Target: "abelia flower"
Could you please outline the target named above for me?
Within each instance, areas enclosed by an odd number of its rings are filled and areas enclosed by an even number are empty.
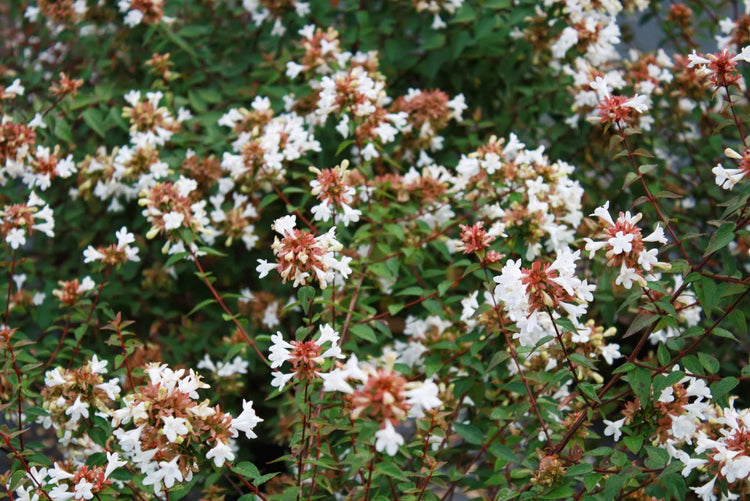
[[[129,262],[139,262],[141,258],[137,255],[139,251],[137,247],[131,247],[130,244],[135,242],[135,236],[124,226],[116,232],[117,244],[112,244],[107,247],[101,247],[95,248],[90,245],[83,251],[84,259],[84,263],[99,261],[108,266],[119,265]]]
[[[669,263],[658,261],[655,249],[646,249],[645,243],[659,243],[663,245],[668,243],[663,230],[659,224],[649,236],[643,237],[640,228],[636,225],[642,219],[642,214],[631,215],[630,212],[620,212],[618,219],[614,221],[609,212],[609,202],[596,209],[592,215],[599,218],[602,229],[597,235],[598,240],[583,238],[586,242],[585,250],[589,252],[590,259],[601,249],[606,249],[605,255],[608,265],[620,271],[614,282],[629,290],[635,282],[645,287],[647,278],[656,268],[667,269],[671,267]]]
[[[360,221],[361,211],[351,207],[356,195],[356,190],[351,181],[348,160],[343,160],[341,164],[331,168],[321,170],[314,167],[309,169],[318,176],[310,182],[311,192],[322,202],[311,209],[316,221],[327,221],[333,216],[336,220],[340,220],[346,226],[353,222]]]
[[[106,367],[108,360],[100,361],[95,354],[88,363],[79,369],[63,369],[59,367],[50,370],[45,373],[45,387],[42,391],[43,402],[42,406],[47,413],[47,417],[41,417],[40,421],[47,428],[52,426],[56,429],[64,431],[73,431],[77,430],[82,419],[87,419],[95,413],[109,413],[111,404],[121,391],[116,377],[106,382],[102,376],[107,373]]]
[[[726,148],[724,152],[727,157],[734,160],[738,160],[738,168],[734,169],[727,169],[723,167],[721,163],[717,164],[711,171],[715,176],[715,183],[722,188],[730,190],[740,181],[750,174],[750,149],[745,149],[742,155],[730,148]]]
[[[319,377],[319,370],[327,358],[344,358],[339,345],[339,333],[332,328],[328,323],[319,328],[319,334],[317,338],[306,341],[298,341],[294,340],[290,342],[284,341],[282,334],[278,332],[270,337],[273,343],[269,350],[270,354],[271,368],[275,369],[281,367],[286,361],[292,365],[292,372],[288,374],[281,374],[275,371],[272,386],[277,387],[281,390],[289,380],[295,377],[301,380],[311,380]],[[323,345],[328,342],[327,350]]]
[[[559,253],[554,262],[545,264],[537,259],[530,268],[521,268],[521,260],[508,260],[499,276],[493,278],[497,285],[494,291],[495,300],[503,305],[510,319],[515,322],[519,330],[513,337],[519,339],[522,346],[533,346],[551,330],[555,332],[551,322],[563,314],[576,323],[581,315],[586,312],[588,303],[593,300],[593,292],[597,286],[575,277],[575,262],[580,258],[580,251],[573,252],[567,248]]]
[[[72,307],[82,299],[86,293],[94,289],[96,286],[95,282],[88,276],[86,276],[80,282],[77,278],[69,281],[58,281],[59,288],[52,291],[52,295],[58,298],[61,303],[69,307]]]
[[[324,380],[323,390],[327,392],[336,391],[344,393],[351,406],[351,418],[355,420],[368,418],[383,424],[375,436],[375,447],[378,452],[385,452],[391,456],[396,454],[400,445],[404,444],[404,439],[393,427],[407,418],[420,418],[425,416],[425,411],[440,408],[443,403],[439,396],[439,387],[431,380],[410,382],[392,368],[398,357],[394,351],[384,354],[382,365],[361,364],[354,354],[345,364],[339,363],[335,369],[326,374],[319,374]]]
[[[0,237],[14,250],[18,249],[26,244],[28,238],[32,236],[38,231],[43,233],[49,237],[54,237],[54,219],[52,209],[32,191],[26,203],[5,205],[0,212]]]
[[[738,54],[733,55],[726,49],[716,53],[710,54],[704,57],[697,54],[695,50],[688,56],[690,62],[688,68],[696,67],[705,76],[717,87],[729,87],[737,84],[741,77],[736,68],[738,61],[750,62],[750,46],[747,46]]]
[[[281,276],[283,281],[293,280],[295,287],[308,284],[314,280],[318,282],[321,288],[325,288],[334,281],[337,274],[346,279],[351,272],[348,264],[352,259],[344,256],[337,260],[334,253],[344,248],[335,238],[335,228],[331,228],[328,232],[317,237],[308,231],[296,229],[296,216],[292,215],[277,219],[272,226],[273,230],[280,234],[282,238],[275,237],[272,248],[276,257],[276,263],[269,263],[265,260],[259,259],[257,268],[260,278],[264,278],[271,270],[277,270]]]
[[[142,213],[152,225],[146,237],[150,239],[164,232],[171,241],[180,238],[174,231],[180,228],[186,228],[205,236],[211,236],[213,231],[209,224],[209,220],[205,210],[206,200],[195,202],[190,196],[195,186],[178,181],[177,183],[165,182],[156,184],[150,188],[142,191],[140,195],[139,205],[146,206]]]
[[[395,456],[400,446],[404,444],[404,437],[397,432],[389,420],[386,420],[383,424],[382,428],[376,432],[375,437],[376,439],[375,444],[375,448],[379,453],[384,451],[390,456]]]
[[[245,432],[248,438],[254,438],[253,428],[262,420],[255,415],[251,402],[243,401],[243,412],[236,418],[222,411],[218,405],[211,407],[207,400],[198,401],[199,396],[197,390],[208,387],[193,370],[173,370],[165,364],[151,363],[146,366],[147,383],[135,389],[123,399],[121,408],[109,412],[114,430],[113,434],[127,461],[146,475],[143,481],[144,485],[152,485],[155,493],[159,494],[163,488],[170,488],[177,483],[190,480],[198,468],[195,458],[188,454],[184,444],[203,444],[206,448],[205,457],[219,466],[235,458],[231,437],[237,437],[239,431]]]

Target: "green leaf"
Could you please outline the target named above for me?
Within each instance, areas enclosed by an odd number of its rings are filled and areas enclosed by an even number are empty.
[[[623,437],[623,441],[628,449],[634,453],[638,453],[642,447],[644,439],[642,435],[638,435],[634,436],[627,436]]]
[[[605,484],[604,495],[604,499],[608,501],[614,500],[622,488],[624,484],[628,477],[622,473],[608,478]]]
[[[591,383],[585,382],[581,382],[578,386],[582,393],[591,400],[596,401],[594,402],[599,402],[596,386]]]
[[[388,311],[392,316],[395,315],[404,308],[404,304],[402,303],[396,303],[388,306]]]
[[[54,133],[56,137],[68,143],[74,143],[73,137],[69,123],[63,118],[58,117],[55,122]]]
[[[397,466],[396,464],[387,462],[378,463],[375,469],[379,472],[396,479],[405,481],[409,478],[402,469]]]
[[[576,332],[576,328],[572,321],[568,318],[562,317],[555,320],[555,323],[562,328],[563,332]]]
[[[212,298],[208,298],[208,299],[202,301],[191,310],[187,315],[188,317],[193,315],[193,314],[211,304],[216,301]]]
[[[369,325],[363,324],[358,324],[351,327],[350,331],[356,336],[362,339],[371,343],[376,344],[377,342],[377,338],[375,332]]]
[[[625,338],[629,337],[646,328],[657,320],[658,320],[659,316],[649,312],[644,311],[640,311],[629,327],[626,332],[623,336]]]
[[[225,253],[223,253],[210,247],[203,246],[198,248],[198,251],[206,253],[208,255],[218,256],[221,257],[225,257],[228,255]]]
[[[453,422],[453,426],[456,432],[469,443],[473,445],[479,445],[483,443],[485,435],[483,431],[473,425],[469,425],[457,422]]]
[[[713,253],[721,249],[734,240],[735,236],[734,231],[736,227],[735,223],[724,223],[713,234],[703,255],[704,257]]]
[[[730,376],[725,378],[710,385],[711,394],[714,400],[722,398],[726,395],[739,384],[739,380],[734,377]]]
[[[646,464],[648,468],[660,468],[667,464],[670,460],[670,456],[666,450],[660,447],[649,446],[645,446],[648,458]]]
[[[636,367],[632,372],[628,373],[628,377],[629,383],[635,394],[641,402],[642,406],[646,406],[650,402],[651,380],[650,371],[644,368]]]
[[[231,467],[232,471],[250,480],[254,480],[260,477],[260,473],[255,465],[249,462],[245,461]]]
[[[719,371],[720,365],[717,359],[711,355],[707,354],[708,353],[699,352],[698,355],[699,360],[702,366],[706,369],[709,374],[714,374]]]
[[[547,493],[542,494],[539,499],[568,499],[572,498],[575,493],[571,487],[567,486],[560,486]]]
[[[173,254],[172,254],[167,260],[164,265],[165,268],[173,265],[179,261],[184,260],[190,254],[187,252],[181,252]]]
[[[297,294],[298,301],[303,311],[306,315],[310,313],[312,305],[315,299],[316,291],[313,287],[309,286],[305,286],[300,288]]]
[[[103,126],[103,116],[100,110],[93,108],[89,108],[82,113],[82,117],[85,123],[98,135],[103,138],[106,138],[106,134],[105,130]]]

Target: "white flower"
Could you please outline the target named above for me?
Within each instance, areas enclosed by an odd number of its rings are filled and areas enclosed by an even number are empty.
[[[109,477],[114,470],[118,468],[127,464],[127,461],[121,460],[117,452],[112,453],[108,451],[106,452],[107,460],[107,466],[104,474],[105,479]]]
[[[604,359],[608,365],[612,365],[615,359],[621,358],[622,356],[619,350],[620,345],[616,343],[610,343],[600,347],[601,354]]]
[[[70,420],[72,423],[76,423],[81,417],[85,418],[89,418],[89,404],[85,402],[81,402],[80,395],[78,395],[74,403],[67,409],[66,408],[65,414],[71,417]]]
[[[613,439],[617,442],[620,438],[622,434],[621,429],[625,422],[625,418],[613,422],[609,420],[603,420],[603,422],[606,426],[604,433],[605,436],[613,436]]]
[[[281,391],[286,384],[294,377],[294,373],[290,373],[286,374],[277,371],[273,373],[273,378],[271,382],[271,386]]]
[[[8,233],[5,240],[11,247],[11,248],[15,250],[22,246],[26,243],[25,229],[21,228],[12,228]]]
[[[210,460],[212,458],[216,467],[220,467],[227,461],[231,461],[235,459],[235,455],[229,445],[217,439],[216,445],[207,453],[206,458]]]
[[[98,355],[94,354],[90,361],[90,369],[92,373],[97,374],[107,374],[106,366],[108,365],[108,360],[100,361],[97,356]]]
[[[258,423],[264,421],[257,416],[253,408],[253,401],[245,401],[243,398],[243,411],[238,417],[233,419],[230,427],[233,437],[238,437],[238,431],[245,432],[246,436],[251,439],[258,436],[252,431]]]
[[[741,180],[744,178],[744,172],[740,169],[725,169],[720,162],[712,170],[712,172],[715,176],[715,183],[722,188],[730,190]]]
[[[618,231],[614,237],[609,238],[607,242],[611,245],[613,254],[616,255],[623,253],[629,253],[632,249],[632,243],[634,236],[631,232],[626,234],[622,231]]]
[[[61,385],[66,383],[66,382],[61,372],[61,367],[57,367],[54,369],[46,372],[45,377],[45,386],[50,387]]]
[[[438,398],[439,390],[438,386],[431,379],[427,379],[423,384],[416,388],[406,391],[407,402],[411,405],[409,412],[409,417],[424,417],[424,410],[437,408],[442,405],[442,401]]]
[[[365,147],[361,152],[362,156],[365,161],[370,161],[374,159],[379,157],[379,153],[375,147],[373,143],[368,143]]]
[[[181,226],[184,219],[184,214],[172,211],[168,213],[163,216],[164,224],[164,229],[167,230],[177,229]]]
[[[83,478],[75,485],[75,491],[74,495],[76,499],[83,499],[88,500],[93,498],[94,494],[91,489],[95,486],[84,478]]]
[[[85,276],[82,280],[77,291],[81,293],[89,291],[94,289],[96,285],[94,281],[92,280],[90,276]]]
[[[393,427],[390,421],[386,420],[383,428],[376,432],[375,437],[376,438],[375,447],[378,452],[382,452],[385,451],[390,456],[394,456],[398,451],[399,446],[404,444],[404,439]]]
[[[665,245],[669,242],[668,241],[665,236],[664,231],[658,223],[657,226],[653,232],[645,238],[641,239],[646,242],[658,242]]]
[[[167,462],[163,461],[159,463],[162,478],[166,487],[169,488],[173,487],[175,481],[179,482],[183,482],[183,476],[177,463],[181,456],[178,453],[171,461]]]
[[[24,95],[25,89],[20,83],[20,79],[15,79],[11,84],[11,85],[5,88],[5,92],[8,93],[12,93],[22,97],[23,93]]]
[[[667,403],[673,402],[674,400],[674,392],[673,387],[670,386],[665,388],[661,391],[660,397],[658,398],[658,402]]]
[[[716,501],[717,497],[714,493],[714,485],[716,481],[717,477],[715,475],[709,482],[700,487],[690,487],[703,501]]]
[[[105,255],[94,248],[93,246],[89,245],[83,252],[84,259],[84,263],[88,263],[105,259]]]
[[[277,331],[277,333],[271,336],[272,345],[269,349],[270,353],[269,360],[272,362],[271,369],[280,367],[283,363],[291,358],[290,351],[294,346],[284,340],[282,334]]]
[[[163,432],[169,442],[173,443],[177,441],[177,437],[187,434],[189,431],[186,420],[183,418],[176,418],[172,416],[160,416],[164,422]]]
[[[354,392],[353,388],[346,382],[348,375],[348,371],[337,368],[328,373],[321,373],[317,374],[323,379],[323,391],[328,392],[335,391],[339,391],[343,393],[350,394]]]
[[[118,241],[117,246],[120,249],[126,247],[130,244],[135,242],[135,238],[134,234],[128,231],[127,227],[123,226],[120,230],[117,231],[115,235]]]
[[[635,281],[636,282],[640,283],[643,279],[637,274],[635,269],[626,266],[624,261],[621,266],[620,274],[616,277],[615,284],[618,285],[622,285],[626,289],[630,289]]]
[[[258,259],[258,265],[255,270],[259,273],[259,278],[263,278],[267,276],[270,271],[278,268],[278,263],[268,263],[268,261],[264,259]]]
[[[68,491],[68,487],[65,483],[54,487],[49,493],[50,497],[55,501],[66,501],[74,497],[76,495],[73,493]],[[38,500],[38,495],[34,495],[31,499],[35,501]],[[23,497],[19,496],[19,499],[24,499]],[[16,493],[18,494],[18,490]]]
[[[639,113],[643,113],[648,110],[650,100],[648,96],[644,95],[636,94],[634,97],[624,102],[623,105],[625,107],[629,107],[633,109]]]

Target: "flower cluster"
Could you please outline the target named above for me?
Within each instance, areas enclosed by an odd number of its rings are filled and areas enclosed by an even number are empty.
[[[600,221],[599,226],[601,230],[596,234],[597,240],[585,238],[586,243],[585,250],[589,252],[590,259],[601,249],[605,249],[605,255],[608,266],[620,270],[615,280],[616,284],[629,290],[635,282],[644,287],[656,268],[667,270],[672,266],[668,263],[658,261],[658,249],[647,249],[645,243],[659,243],[665,246],[668,242],[660,225],[648,236],[643,237],[640,229],[637,225],[642,218],[642,214],[631,215],[630,212],[620,213],[616,221],[612,219],[609,210],[609,202],[596,209],[592,215],[598,217]]]
[[[264,259],[259,259],[257,268],[260,278],[264,278],[273,269],[277,270],[284,282],[292,279],[295,286],[306,285],[315,279],[323,290],[330,284],[334,284],[337,274],[345,279],[351,272],[349,265],[351,258],[343,256],[336,260],[334,253],[344,248],[335,238],[335,228],[331,228],[328,232],[316,237],[310,232],[296,228],[296,215],[282,217],[274,222],[272,229],[280,234],[282,238],[275,237],[272,247],[276,259],[276,263],[269,263]]]
[[[140,257],[138,256],[139,248],[130,246],[135,240],[135,236],[131,233],[123,226],[115,235],[117,239],[117,244],[111,244],[111,246],[94,248],[93,246],[89,245],[83,254],[85,263],[100,261],[105,265],[109,266],[120,265],[129,262],[140,262]]]
[[[84,297],[86,293],[92,290],[96,287],[96,283],[92,280],[90,276],[86,276],[81,280],[76,278],[71,280],[63,281],[59,281],[58,284],[59,288],[53,290],[52,295],[58,298],[61,304],[71,308],[75,306]]]
[[[351,408],[351,418],[355,420],[366,417],[380,423],[380,428],[375,434],[375,447],[378,452],[385,452],[392,457],[398,452],[399,446],[404,445],[404,438],[394,427],[408,418],[420,418],[425,416],[425,411],[436,409],[442,405],[437,384],[429,378],[423,381],[407,381],[405,377],[394,370],[393,366],[396,361],[395,353],[384,354],[382,363],[360,363],[354,355],[344,364],[324,376],[324,391],[338,391],[346,394]]]
[[[5,205],[0,212],[0,235],[10,248],[16,250],[26,244],[27,238],[31,237],[38,231],[51,238],[54,237],[54,214],[49,205],[40,198],[32,191],[29,195],[27,202],[15,204]]]
[[[250,438],[255,438],[254,427],[263,420],[258,418],[253,409],[252,402],[243,401],[243,411],[236,419],[221,410],[219,406],[210,406],[208,400],[198,401],[199,396],[197,390],[208,387],[194,371],[181,369],[174,371],[165,364],[152,363],[146,366],[147,382],[122,399],[123,406],[111,412],[113,434],[126,459],[144,475],[143,484],[152,486],[156,495],[182,481],[189,481],[198,469],[191,452],[193,447],[208,448],[204,456],[218,467],[235,458],[231,440],[243,432]]]
[[[496,300],[502,303],[510,319],[517,324],[518,332],[512,337],[519,339],[520,345],[534,347],[539,340],[553,332],[552,323],[562,312],[576,324],[579,318],[586,312],[588,303],[593,300],[593,292],[597,286],[575,276],[576,262],[580,256],[580,251],[573,252],[568,249],[563,249],[551,264],[536,260],[530,268],[522,268],[520,260],[508,260],[504,266],[500,275],[494,278],[497,285],[494,291]]]
[[[551,163],[544,153],[544,147],[531,151],[512,133],[508,141],[493,137],[475,152],[462,156],[456,168],[457,174],[452,181],[451,192],[464,197],[478,204],[477,210],[490,225],[489,234],[523,241],[526,249],[525,259],[533,259],[540,254],[543,243],[547,250],[561,249],[573,243],[575,239],[574,231],[582,219],[581,202],[583,191],[579,183],[569,177],[573,170],[572,166],[564,162]]]
[[[349,163],[346,159],[341,164],[331,168],[321,170],[314,167],[309,169],[317,175],[316,179],[310,181],[311,191],[321,202],[310,210],[316,220],[328,221],[333,216],[335,220],[340,211],[342,223],[346,226],[353,222],[358,222],[362,211],[351,207],[357,190],[352,186],[348,169]]]
[[[115,377],[106,382],[102,376],[107,373],[108,360],[100,361],[95,354],[88,363],[79,369],[67,370],[59,367],[45,372],[45,387],[42,392],[43,402],[43,409],[47,412],[46,416],[40,417],[41,422],[46,429],[52,426],[56,429],[64,442],[70,442],[74,433],[78,431],[82,423],[97,414],[107,416],[113,403],[121,391],[119,380]]]
[[[432,24],[431,25],[432,29],[437,30],[444,29],[447,25],[440,15],[441,11],[444,11],[449,14],[454,14],[456,10],[463,5],[463,0],[411,0],[412,3],[417,12],[421,12],[426,11],[434,15]]]
[[[98,466],[90,467],[86,465],[65,464],[55,463],[52,468],[34,468],[25,475],[37,489],[21,486],[16,489],[15,493],[19,500],[40,499],[40,489],[44,488],[43,492],[46,497],[55,501],[66,501],[70,499],[81,500],[89,500],[105,494],[107,488],[114,482],[109,478],[115,470],[126,465],[126,461],[121,460],[118,453],[106,451],[106,466]]]
[[[298,17],[303,18],[310,14],[310,8],[309,3],[297,0],[288,1],[284,0],[243,0],[242,5],[245,10],[249,12],[256,27],[261,25],[268,19],[272,19],[274,22],[271,32],[272,36],[282,36],[287,32],[283,20],[284,15],[293,11]]]
[[[144,206],[143,214],[152,225],[146,237],[153,238],[162,233],[166,234],[170,239],[176,239],[174,231],[184,227],[200,235],[209,236],[213,234],[205,209],[206,200],[194,201],[190,196],[191,192],[198,186],[194,180],[182,177],[176,183],[166,182],[158,183],[151,188],[141,192],[140,205]]]
[[[292,365],[292,371],[288,373],[283,373],[279,371],[274,371],[274,377],[271,385],[281,390],[292,379],[308,381],[324,376],[319,371],[327,358],[344,358],[339,345],[339,334],[328,323],[319,327],[319,334],[317,338],[304,341],[293,340],[289,342],[284,340],[282,334],[278,332],[271,336],[272,344],[269,357],[272,369],[280,368],[286,361]],[[328,348],[323,348],[325,343],[328,343]]]

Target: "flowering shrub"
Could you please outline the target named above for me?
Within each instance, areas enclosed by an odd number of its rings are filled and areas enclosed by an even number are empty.
[[[181,499],[738,499],[750,496],[750,416],[747,313],[750,306],[750,148],[747,143],[750,10],[715,2],[443,0],[370,2],[91,0],[27,0],[0,7],[0,114],[0,289],[5,297],[0,316],[0,479],[5,497],[24,500]],[[662,37],[654,50],[639,39],[645,31]]]

